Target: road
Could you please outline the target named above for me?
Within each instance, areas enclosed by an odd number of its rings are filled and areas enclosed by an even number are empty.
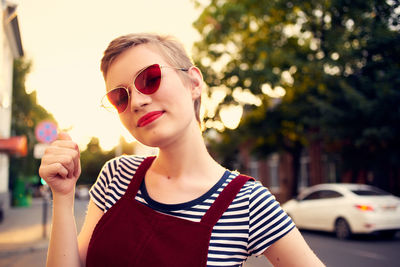
[[[347,241],[340,241],[330,234],[311,232],[303,232],[303,235],[310,246],[314,251],[327,266],[339,266],[344,267],[348,266],[355,267],[383,266],[388,267],[400,266],[399,260],[400,244],[400,237],[398,233],[395,239],[391,240],[384,239],[373,236],[357,236]]]
[[[399,259],[400,261],[400,233],[398,233],[395,239],[390,240],[379,238],[375,236],[357,236],[347,241],[341,241],[331,234],[318,232],[302,231],[302,234],[306,241],[312,249],[327,266],[350,267],[373,267],[377,266],[392,267],[400,266]],[[265,258],[251,258],[245,266],[246,267],[252,267],[271,266]]]
[[[360,236],[348,241],[342,241],[335,239],[334,235],[316,232],[302,231],[303,236],[309,245],[318,256],[327,266],[354,267],[373,267],[378,266],[391,267],[400,266],[399,262],[400,242],[400,233],[392,240],[386,240],[373,237]],[[45,240],[42,246],[38,246],[33,250],[28,249],[19,251],[16,253],[2,253],[3,245],[5,245],[0,243],[0,266],[9,267],[21,267],[26,266],[37,267],[41,267],[45,266],[47,244]],[[16,222],[9,221],[4,223],[15,224],[17,230],[10,231],[15,237],[18,233],[18,229],[29,229],[28,224],[32,228],[36,225],[40,226],[41,221],[42,207],[39,205],[35,205],[28,209],[25,209],[21,215],[15,217]],[[80,229],[84,218],[87,201],[75,201],[75,215],[77,223],[77,228]],[[271,266],[265,257],[252,257],[243,265],[246,267],[252,267]],[[42,233],[40,228],[35,232],[39,237]],[[4,231],[6,224],[0,225],[0,230]],[[2,235],[8,238],[7,233],[0,233],[0,241]]]

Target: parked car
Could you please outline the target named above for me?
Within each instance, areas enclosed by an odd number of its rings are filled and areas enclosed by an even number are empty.
[[[372,186],[357,184],[321,184],[307,188],[301,192],[297,198],[290,200],[282,205],[283,208],[295,222],[298,228],[303,229],[316,230],[334,232],[339,239],[347,239],[353,234],[367,234],[378,233],[387,237],[393,237],[400,228],[400,198],[390,194],[378,188]]]
[[[89,187],[86,185],[78,185],[75,190],[75,195],[77,199],[88,200],[90,198],[89,195]]]

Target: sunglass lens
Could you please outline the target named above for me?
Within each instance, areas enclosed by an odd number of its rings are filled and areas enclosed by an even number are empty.
[[[138,90],[144,94],[152,94],[157,91],[160,85],[161,77],[161,70],[159,64],[155,64],[148,67],[141,72],[136,78],[134,83],[137,90]]]
[[[107,92],[107,97],[110,103],[117,109],[118,113],[120,113],[124,112],[128,105],[129,96],[127,90],[123,88],[118,88],[114,89],[108,93]]]

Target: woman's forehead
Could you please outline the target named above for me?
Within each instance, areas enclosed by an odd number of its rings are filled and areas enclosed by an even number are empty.
[[[115,58],[110,67],[112,68],[117,63],[124,64],[126,63],[130,65],[145,65],[149,63],[149,65],[156,63],[154,60],[159,60],[164,61],[164,58],[160,52],[154,45],[146,44],[142,44],[140,45],[134,46],[128,49]]]
[[[129,48],[114,59],[110,66],[107,73],[106,84],[107,89],[111,89],[117,86],[125,84],[129,84],[133,82],[132,80],[136,75],[139,71],[150,65],[157,63],[163,65],[167,63],[164,58],[159,51],[152,46],[147,45],[143,44]]]

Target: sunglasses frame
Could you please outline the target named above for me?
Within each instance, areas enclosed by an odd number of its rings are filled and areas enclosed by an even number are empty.
[[[169,68],[173,69],[187,72],[190,68],[172,67],[173,66],[161,65],[156,63],[147,66],[138,71],[138,73],[134,76],[131,88],[132,87],[139,93],[145,95],[149,95],[153,94],[158,91],[160,84],[158,87],[157,89],[150,93],[145,93],[136,88],[135,83],[138,76],[140,75],[149,68],[157,65],[160,69],[160,83],[161,85],[162,77],[163,77],[162,70],[164,68]],[[109,109],[115,110],[120,114],[125,112],[128,107],[128,104],[126,107],[123,111],[119,112],[117,108],[108,100],[108,94],[109,94],[115,90],[120,89],[118,90],[123,89],[126,91],[128,98],[128,103],[130,102],[131,96],[130,90],[127,87],[123,86],[119,86],[112,89],[105,94],[102,98],[101,103],[101,107],[106,108],[104,109],[111,110]],[[107,103],[108,101],[111,105],[111,107],[109,107],[103,103]]]

